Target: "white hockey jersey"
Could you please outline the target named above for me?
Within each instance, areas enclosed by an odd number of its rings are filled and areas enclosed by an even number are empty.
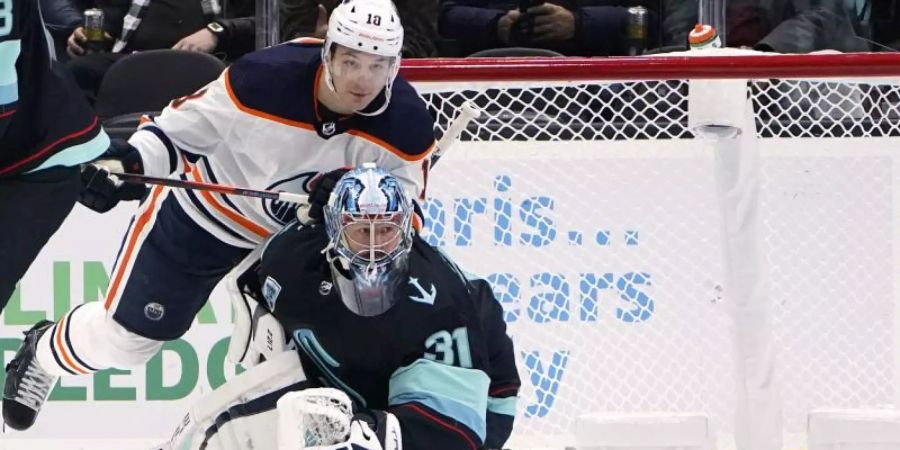
[[[128,141],[142,153],[145,174],[251,188],[309,193],[308,183],[317,173],[372,162],[390,171],[404,183],[412,198],[424,199],[431,153],[434,148],[433,120],[421,99],[409,83],[399,77],[394,83],[389,107],[377,116],[340,116],[326,110],[316,99],[316,86],[323,82],[319,41],[299,40],[254,52],[235,62],[216,80],[194,94],[172,101],[158,117],[142,124]],[[238,247],[251,248],[294,217],[296,206],[275,201],[207,192],[176,189],[174,195],[191,218],[222,241]],[[383,92],[373,103],[373,108],[383,103]]]

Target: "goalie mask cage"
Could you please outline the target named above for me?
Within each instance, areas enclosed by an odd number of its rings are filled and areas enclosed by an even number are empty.
[[[522,384],[512,442],[517,447],[584,446],[591,427],[578,418],[591,414],[698,414],[708,419],[710,444],[720,448],[806,448],[808,412],[816,408],[896,408],[900,386],[897,301],[900,284],[898,225],[900,206],[900,58],[890,54],[822,55],[716,54],[626,58],[405,60],[403,74],[412,81],[437,119],[438,134],[447,127],[457,107],[468,100],[483,110],[429,176],[425,236],[450,254],[463,268],[491,282],[515,343]]]

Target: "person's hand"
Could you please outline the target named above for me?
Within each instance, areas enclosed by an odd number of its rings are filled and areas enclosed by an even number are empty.
[[[108,211],[124,200],[139,200],[145,196],[148,190],[145,184],[126,183],[116,177],[113,173],[125,173],[144,174],[143,161],[138,150],[126,141],[119,139],[112,139],[110,146],[99,159],[87,164],[82,165],[82,189],[79,194],[78,201],[88,208],[101,213]]]
[[[344,167],[328,172],[320,173],[309,182],[310,187],[309,204],[308,210],[304,211],[310,220],[323,224],[324,214],[324,209],[328,202],[331,194],[338,182],[346,173],[350,171],[350,167]]]
[[[500,41],[505,44],[509,44],[510,40],[510,34],[512,26],[518,21],[521,15],[518,9],[512,9],[499,19],[497,25],[497,36]]]
[[[564,7],[549,3],[531,7],[527,10],[528,14],[534,16],[534,27],[533,42],[541,42],[565,41],[574,37],[575,31],[575,18],[573,13]]]
[[[66,39],[66,52],[72,57],[80,56],[88,52],[87,45],[88,43],[87,36],[84,32],[84,27],[78,27],[69,35],[69,39]],[[103,33],[103,40],[107,42],[112,41],[112,37],[105,30]]]
[[[329,15],[327,10],[325,6],[321,4],[318,4],[318,14],[315,28],[314,37],[324,39],[326,35],[328,28]]]
[[[83,27],[77,27],[72,33],[67,40],[67,45],[66,52],[72,57],[82,56],[86,51],[82,46],[87,40]]]
[[[88,43],[87,38],[83,27],[77,27],[72,33],[67,40],[66,50],[69,55],[74,58],[85,54],[87,51],[86,47]],[[110,41],[113,39],[111,35],[104,31],[104,41]]]
[[[197,52],[210,53],[214,51],[218,45],[218,37],[207,28],[203,28],[179,40],[171,49],[178,50],[193,51]]]
[[[77,27],[72,33],[67,40],[66,50],[69,55],[74,58],[85,54],[87,50],[85,45],[88,44],[87,38],[83,27]],[[114,38],[106,32],[104,32],[104,41],[110,41]]]

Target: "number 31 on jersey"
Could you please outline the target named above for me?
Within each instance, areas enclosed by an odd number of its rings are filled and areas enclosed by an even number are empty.
[[[423,356],[427,359],[449,365],[457,365],[464,368],[472,368],[472,363],[468,335],[466,327],[455,328],[452,332],[443,330],[436,332],[426,339],[425,344],[426,350]]]

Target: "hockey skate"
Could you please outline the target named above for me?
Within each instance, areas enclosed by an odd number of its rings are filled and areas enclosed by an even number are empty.
[[[17,430],[25,430],[32,426],[39,411],[57,380],[59,376],[49,374],[40,367],[36,360],[36,347],[39,339],[54,323],[45,320],[38,323],[25,333],[24,341],[13,359],[6,367],[6,377],[3,395],[2,413],[4,422],[10,427]]]

